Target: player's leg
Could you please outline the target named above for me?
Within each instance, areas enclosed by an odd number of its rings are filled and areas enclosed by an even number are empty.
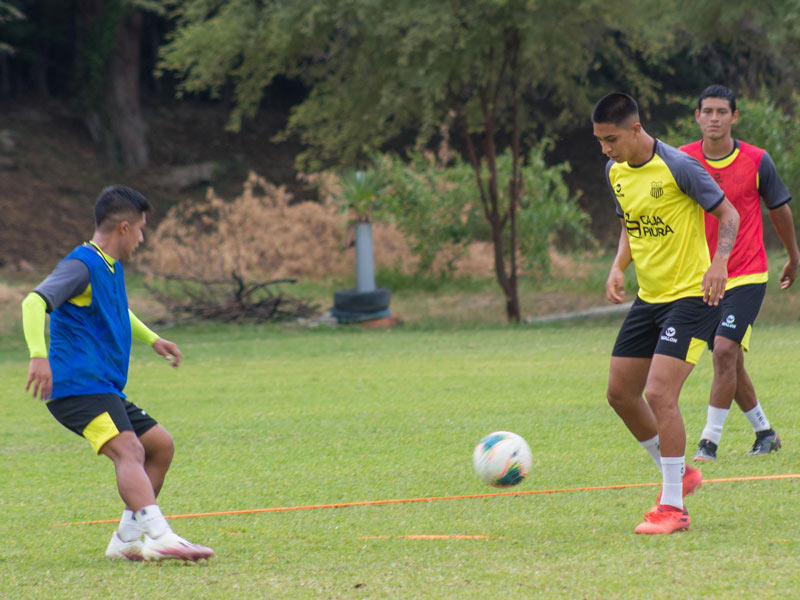
[[[662,488],[657,507],[646,514],[643,522],[635,528],[635,533],[652,534],[662,534],[689,529],[690,519],[683,503],[683,497],[702,484],[702,477],[699,471],[685,465],[685,451],[686,437],[684,423],[678,404],[679,395],[686,380],[700,356],[717,322],[718,309],[710,307],[697,298],[686,298],[667,304],[659,311],[658,322],[662,327],[654,353],[645,389],[645,396],[653,411],[657,424],[661,450],[662,476]],[[687,490],[687,478],[690,474],[691,489]]]
[[[138,528],[138,540],[144,533],[144,543],[140,546],[143,560],[158,561],[166,559],[195,560],[214,556],[213,550],[204,546],[193,544],[182,538],[172,531],[155,500],[160,491],[174,454],[174,442],[170,434],[145,411],[126,400],[123,404],[143,452],[142,470],[146,476],[153,495],[152,503],[139,509],[133,509],[130,516],[135,528]],[[126,509],[120,524],[120,532],[132,506],[126,500]]]
[[[87,440],[97,454],[103,453],[103,447],[108,452],[119,447],[117,454],[124,454],[133,459],[133,465],[120,459],[120,470],[122,474],[123,487],[120,491],[126,495],[132,477],[126,477],[125,473],[132,470],[134,480],[136,476],[136,453],[143,455],[142,448],[132,431],[120,398],[114,395],[101,394],[77,396],[61,398],[48,402],[48,409],[61,424]],[[108,557],[142,560],[139,524],[134,523],[132,511],[126,511],[128,518],[124,515],[119,529],[115,531],[106,552]],[[141,483],[146,495],[148,488],[152,494],[152,488],[145,474]],[[120,448],[126,442],[130,442],[130,448],[126,451]],[[122,433],[126,434],[114,443],[113,440]],[[134,496],[134,501],[148,501],[149,497],[139,500]]]
[[[752,449],[747,454],[754,456],[766,454],[777,451],[782,445],[780,438],[771,425],[758,399],[752,382],[744,366],[744,349],[749,348],[750,329],[744,341],[737,364],[737,389],[734,398],[737,404],[750,424],[756,436]]]
[[[100,453],[108,457],[114,464],[118,490],[120,496],[125,503],[134,513],[146,506],[155,504],[155,494],[149,477],[144,469],[145,450],[143,446],[136,435],[132,430],[120,432],[101,447]]]
[[[714,347],[714,363],[715,373],[708,410],[707,420],[694,460],[714,460],[731,402],[730,398],[734,398],[756,433],[756,440],[751,454],[769,453],[780,448],[780,440],[770,425],[758,400],[752,383],[744,367],[744,351],[748,351],[753,327],[766,291],[766,283],[742,285],[729,290],[721,305],[721,319],[716,331]],[[731,365],[735,365],[735,386],[729,382]]]
[[[707,419],[693,461],[711,461],[716,459],[716,452],[720,442],[724,425],[726,419],[738,385],[737,364],[741,348],[738,342],[716,334],[714,339],[713,358],[714,371],[707,414]]]
[[[780,438],[771,425],[757,397],[751,380],[744,366],[744,356],[742,352],[737,368],[737,389],[735,400],[750,424],[756,436],[752,449],[747,453],[752,456],[757,456],[777,451],[782,445]]]
[[[644,390],[651,359],[658,335],[658,330],[654,317],[655,305],[644,302],[637,298],[626,316],[618,334],[612,353],[606,397],[608,402],[643,448],[650,454],[659,470],[661,466],[656,423],[652,411],[642,395]]]
[[[173,459],[175,448],[173,438],[162,425],[155,425],[139,437],[140,441],[144,448],[145,454],[144,468],[150,480],[156,497],[160,492],[167,472]]]
[[[657,434],[657,430],[655,418],[650,407],[642,396],[650,367],[651,359],[647,358],[620,357],[612,356],[610,366],[607,393],[607,399],[610,405],[636,439],[641,442],[650,438]]]
[[[139,553],[135,558],[132,551],[124,552],[120,551],[123,557],[135,560],[159,561],[166,559],[175,559],[196,561],[203,558],[209,558],[215,554],[212,549],[191,543],[174,533],[169,526],[156,502],[156,496],[153,484],[145,468],[145,447],[133,431],[123,431],[104,445],[100,451],[114,461],[119,492],[126,505],[126,510],[133,512],[133,521],[141,527],[135,540],[125,540],[122,536],[122,527],[115,532],[107,550],[109,557],[112,545],[117,550],[117,540],[132,545],[138,545]],[[165,453],[164,445],[165,441],[164,434],[171,439],[164,429],[161,433],[156,428],[155,433],[146,440],[150,443],[155,443],[162,458]],[[161,482],[168,466],[162,462],[154,468],[154,477],[159,477]],[[144,544],[138,541],[144,532]],[[124,515],[121,524],[126,520]]]
[[[734,398],[737,404],[744,414],[755,408],[758,402],[753,384],[744,366],[744,350],[740,347],[737,363],[737,369],[736,373],[737,379],[736,391]]]
[[[689,529],[690,518],[683,504],[684,477],[686,473],[684,452],[686,439],[683,419],[678,406],[678,398],[682,387],[694,365],[674,357],[656,354],[653,358],[649,376],[647,381],[645,394],[656,418],[661,449],[662,479],[662,487],[657,506],[645,515],[644,521],[637,526],[634,531],[641,534],[658,534],[669,533]]]

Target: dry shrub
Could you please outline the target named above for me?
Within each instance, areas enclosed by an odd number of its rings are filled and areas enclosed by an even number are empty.
[[[22,300],[32,288],[27,288],[20,286],[15,287],[0,282],[0,333],[8,333],[14,329],[20,320],[21,314],[21,308],[20,304]]]
[[[147,246],[139,255],[138,264],[145,272],[164,277],[194,278],[205,281],[228,279],[234,272],[247,280],[264,280],[278,278],[301,278],[320,279],[351,276],[355,269],[354,232],[351,215],[338,209],[331,193],[339,183],[333,174],[307,176],[305,181],[319,188],[321,201],[292,203],[292,196],[282,187],[277,187],[252,172],[243,186],[243,193],[232,201],[221,199],[209,188],[204,202],[186,202],[171,209],[148,240]],[[418,262],[403,235],[391,223],[373,222],[374,255],[376,268],[394,268],[410,274],[416,271]],[[455,261],[458,274],[485,276],[491,274],[491,245],[477,244],[463,256],[456,258],[455,249],[443,251],[437,261]]]
[[[14,305],[17,309],[27,292],[23,292],[21,289],[12,287],[3,283],[0,283],[0,306]]]
[[[207,281],[227,279],[234,271],[246,279],[257,280],[285,277],[319,277],[342,270],[342,246],[345,233],[342,219],[331,205],[309,202],[290,204],[292,197],[283,187],[277,187],[252,172],[244,184],[242,194],[230,202],[220,198],[209,188],[205,201],[200,203],[185,203],[172,208],[162,221],[139,258],[139,263],[145,270],[162,276],[189,277]]]

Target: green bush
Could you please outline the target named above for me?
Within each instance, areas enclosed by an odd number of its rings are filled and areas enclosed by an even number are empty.
[[[455,247],[463,252],[472,241],[490,241],[491,235],[479,194],[473,167],[456,154],[440,151],[438,158],[429,152],[414,151],[407,162],[388,154],[374,156],[369,172],[383,183],[376,199],[381,217],[391,220],[409,239],[413,251],[420,259],[420,272],[430,272],[436,259],[444,249]],[[549,249],[557,236],[568,241],[588,241],[588,216],[580,210],[562,176],[571,169],[567,162],[548,167],[544,157],[552,142],[545,140],[532,148],[521,166],[522,190],[517,215],[517,249],[527,265],[546,271],[549,266]],[[513,162],[511,151],[507,150],[497,158],[498,189],[501,206],[508,207]],[[481,178],[486,182],[490,176],[485,160],[481,165]],[[448,273],[459,254],[455,252],[444,268]],[[508,254],[508,229],[506,225],[504,248]]]

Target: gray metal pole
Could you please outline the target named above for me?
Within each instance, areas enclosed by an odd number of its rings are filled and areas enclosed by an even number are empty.
[[[374,262],[371,223],[367,222],[360,222],[356,224],[355,235],[356,257],[356,275],[357,279],[356,288],[357,292],[368,292],[376,290],[374,268]]]

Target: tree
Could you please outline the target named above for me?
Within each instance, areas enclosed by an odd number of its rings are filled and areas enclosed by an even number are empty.
[[[79,26],[82,35],[78,42],[78,71],[85,84],[81,92],[82,107],[87,111],[86,120],[96,140],[105,140],[113,156],[128,168],[141,169],[149,163],[149,150],[146,133],[146,126],[141,107],[140,70],[143,11],[147,10],[163,14],[163,7],[153,0],[77,0],[77,11]]]
[[[711,83],[722,83],[734,89],[756,96],[765,85],[770,91],[771,95],[788,102],[795,90],[795,82],[800,72],[800,21],[796,17],[798,6],[797,0],[767,0],[758,4],[717,0],[689,4],[691,17],[678,22],[675,28],[676,49],[671,62],[678,67],[680,78],[700,74],[700,82],[691,87],[701,89]]]
[[[0,23],[21,20],[25,18],[24,14],[12,3],[4,0],[0,0]],[[15,51],[14,47],[1,39],[0,40],[0,57],[4,54],[11,54]]]
[[[97,142],[104,142],[113,158],[129,167],[137,169],[147,165],[149,154],[140,97],[143,13],[164,14],[164,6],[157,0],[0,0],[0,96],[33,93],[41,97],[67,98],[88,126],[90,133]]]
[[[505,296],[508,320],[521,319],[517,286],[518,211],[521,186],[520,168],[526,150],[541,136],[570,123],[587,122],[592,103],[609,83],[647,98],[655,96],[655,84],[642,74],[642,67],[667,41],[656,9],[666,3],[642,2],[635,11],[622,4],[588,0],[452,0],[448,2],[369,0],[230,1],[186,0],[177,8],[177,28],[162,54],[162,68],[176,71],[183,79],[181,92],[209,91],[216,95],[232,81],[236,100],[230,124],[233,129],[255,114],[266,86],[279,74],[302,80],[310,90],[308,97],[292,110],[286,132],[299,134],[309,149],[298,158],[302,166],[314,169],[326,164],[362,164],[366,153],[413,134],[421,144],[435,137],[439,126],[452,116],[455,133],[473,170],[474,180],[493,242],[496,278]],[[507,146],[512,151],[509,179],[501,179],[497,167],[498,154]]]

